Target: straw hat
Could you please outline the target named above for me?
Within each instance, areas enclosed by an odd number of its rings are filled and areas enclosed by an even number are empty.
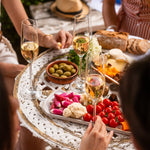
[[[59,17],[67,18],[72,19],[73,19],[75,15],[80,14],[83,16],[81,17],[85,17],[86,14],[90,13],[89,12],[89,8],[85,3],[80,1],[81,0],[56,0],[50,7],[50,8],[52,12],[53,13]],[[84,15],[82,15],[83,13]]]

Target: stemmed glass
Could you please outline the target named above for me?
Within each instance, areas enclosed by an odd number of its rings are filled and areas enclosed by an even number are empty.
[[[21,53],[25,60],[30,64],[29,67],[30,86],[29,90],[28,92],[33,96],[35,93],[32,83],[32,63],[35,57],[36,58],[38,56],[39,50],[38,35],[37,28],[37,24],[36,20],[32,19],[26,19],[21,22]]]
[[[81,77],[82,69],[82,60],[83,56],[87,53],[89,46],[90,35],[89,22],[89,17],[88,15],[80,14],[81,15],[76,15],[74,19],[73,37],[73,47],[76,53],[78,54],[79,58],[79,80],[76,81],[76,86],[75,88],[76,92],[81,93],[82,93],[84,89],[83,85],[84,87],[84,79],[81,79],[82,75]]]
[[[105,86],[105,80],[104,63],[104,56],[103,54],[97,55],[93,53],[92,54],[90,50],[87,54],[86,59],[86,71],[85,88],[86,94],[92,99],[94,107],[93,116],[95,119],[96,115],[96,106],[97,102],[101,101],[101,98],[103,94]],[[102,67],[103,72],[99,72],[96,68],[96,66]],[[96,58],[96,62],[95,60]]]

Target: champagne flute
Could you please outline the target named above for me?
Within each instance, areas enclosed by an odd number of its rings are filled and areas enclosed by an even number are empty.
[[[83,84],[84,86],[84,79],[81,79],[82,75],[81,77],[82,69],[82,59],[83,57],[87,52],[89,48],[89,42],[90,38],[89,37],[90,33],[89,24],[89,17],[88,15],[80,14],[81,15],[76,15],[74,19],[74,23],[73,36],[73,47],[76,53],[78,54],[79,58],[79,79],[78,83],[76,80],[76,89],[75,87],[76,92],[81,93],[82,93],[84,89]]]
[[[37,24],[36,20],[32,19],[26,19],[21,22],[21,53],[25,60],[30,64],[29,66],[29,70],[30,84],[29,93],[33,96],[35,93],[32,83],[32,63],[34,59],[35,58],[37,57],[39,52],[38,35],[37,28]]]
[[[94,107],[93,114],[94,120],[95,122],[96,116],[96,106],[98,102],[102,100],[101,98],[104,92],[105,84],[104,66],[104,55],[102,54],[98,55],[94,55],[94,54],[93,52],[92,54],[90,50],[87,54],[86,61],[86,71],[85,88],[86,94],[92,99]],[[95,65],[97,65],[101,67],[102,67],[103,71],[104,72],[99,72],[94,69]],[[96,58],[96,62],[95,64],[95,60]]]

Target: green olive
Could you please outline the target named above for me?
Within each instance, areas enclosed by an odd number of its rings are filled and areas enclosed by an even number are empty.
[[[67,64],[65,63],[60,63],[59,66],[63,66]]]
[[[56,73],[51,74],[56,77],[59,77],[59,75],[60,74]]]
[[[56,74],[57,72],[60,76],[61,75],[63,74],[63,70],[59,69],[60,70],[56,70]]]
[[[75,67],[73,65],[69,65],[71,68],[72,69]]]
[[[52,67],[50,67],[48,71],[50,72],[48,73],[52,73],[51,74],[55,72],[55,69]]]
[[[71,76],[71,72],[67,71],[63,74],[66,75],[67,77],[70,76]]]
[[[64,65],[63,70],[66,71],[71,71],[71,67],[68,65]]]
[[[65,75],[61,75],[61,78],[67,78],[67,76]]]
[[[74,74],[76,71],[76,69],[71,69],[71,73]]]
[[[53,66],[57,71],[58,67],[58,64],[54,64]]]

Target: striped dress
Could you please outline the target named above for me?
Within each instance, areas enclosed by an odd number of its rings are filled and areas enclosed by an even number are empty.
[[[131,35],[133,35],[138,36],[143,38],[148,39],[150,40],[150,8],[145,1],[146,0],[122,0],[122,5],[119,11],[118,15],[119,23],[118,27],[119,31],[122,31],[127,32]]]

